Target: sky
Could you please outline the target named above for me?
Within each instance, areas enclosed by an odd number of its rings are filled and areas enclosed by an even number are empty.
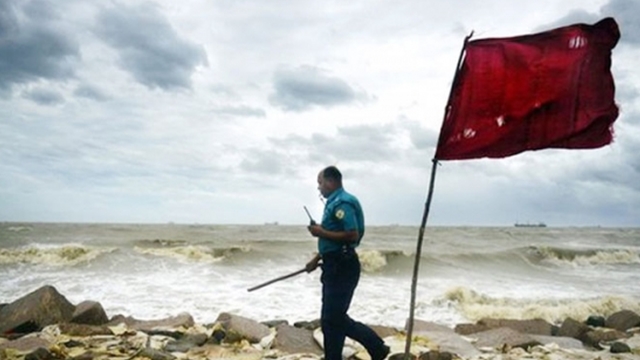
[[[592,24],[609,15],[618,22],[622,36],[611,57],[620,115],[614,124],[614,143],[599,149],[530,151],[508,158],[441,162],[437,169],[428,224],[436,226],[511,226],[517,222],[544,222],[550,226],[640,227],[640,74],[636,66],[640,51],[640,0],[544,0],[525,2],[504,0],[398,1],[170,0],[139,1],[75,0],[1,0],[0,5],[0,221],[243,224],[305,224],[304,205],[319,219],[323,208],[317,189],[317,173],[327,165],[336,165],[343,172],[345,189],[360,198],[368,225],[419,225],[424,211],[435,148],[452,79],[464,37],[473,31],[473,39],[529,34],[576,23]]]

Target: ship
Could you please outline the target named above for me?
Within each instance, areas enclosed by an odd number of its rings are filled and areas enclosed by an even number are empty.
[[[546,224],[542,222],[536,223],[517,223],[517,222],[513,225],[516,227],[530,227],[543,228],[547,226]]]

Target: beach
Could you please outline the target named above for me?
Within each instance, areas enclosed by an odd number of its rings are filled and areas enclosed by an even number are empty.
[[[320,300],[319,271],[299,275],[252,292],[248,288],[300,269],[314,255],[315,244],[303,225],[96,224],[1,223],[0,233],[0,303],[8,303],[45,285],[52,285],[74,304],[89,300],[99,301],[110,317],[119,314],[140,319],[161,319],[188,312],[198,324],[213,324],[221,312],[230,313],[260,322],[281,319],[292,323],[319,318]],[[559,326],[567,317],[582,321],[591,315],[608,316],[620,310],[640,311],[640,228],[521,228],[506,227],[427,227],[420,265],[415,317],[453,328],[458,324],[473,323],[484,318],[525,320],[539,318]],[[409,314],[410,287],[418,228],[410,226],[369,226],[359,250],[363,272],[350,312],[351,317],[367,323],[402,329]]]

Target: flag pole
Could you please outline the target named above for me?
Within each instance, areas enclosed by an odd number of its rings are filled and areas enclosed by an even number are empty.
[[[417,285],[422,246],[429,212],[434,189],[436,170],[439,163],[435,156],[432,160],[432,167],[427,198],[425,205],[418,237],[414,263],[411,291],[410,312],[407,324],[407,330],[405,348],[404,360],[410,360],[410,349],[413,331],[415,307]],[[446,107],[443,122],[450,110],[449,106],[451,99],[451,95],[456,82],[466,46],[473,34],[473,30],[469,35],[465,37],[462,49],[461,49],[455,73]]]

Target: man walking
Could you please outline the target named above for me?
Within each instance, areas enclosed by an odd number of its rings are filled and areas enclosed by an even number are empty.
[[[345,191],[342,185],[342,173],[334,166],[329,166],[318,174],[318,189],[326,201],[324,212],[321,224],[311,224],[308,228],[311,235],[318,238],[318,254],[306,264],[306,270],[310,272],[316,269],[321,262],[322,302],[321,323],[324,339],[325,360],[341,360],[345,337],[347,336],[361,343],[366,349],[373,360],[383,360],[389,353],[390,349],[371,328],[350,318],[347,313],[360,276],[361,267],[355,248],[359,245],[365,230],[363,211],[357,198]]]

